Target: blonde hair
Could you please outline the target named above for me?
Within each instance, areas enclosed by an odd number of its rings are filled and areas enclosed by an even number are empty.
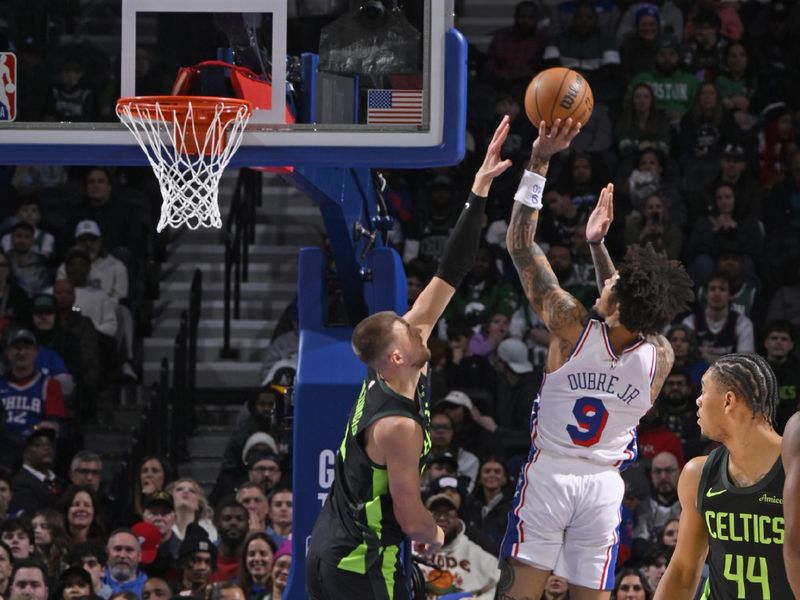
[[[393,327],[396,322],[402,322],[401,318],[392,311],[382,311],[367,317],[357,324],[352,334],[351,343],[354,352],[358,358],[369,366],[373,367],[393,341]]]
[[[195,514],[195,521],[208,520],[213,520],[213,512],[207,500],[204,492],[198,483],[194,480],[190,478],[181,478],[171,482],[166,486],[165,491],[174,497],[174,489],[180,484],[185,482],[189,484],[198,496],[198,508]]]

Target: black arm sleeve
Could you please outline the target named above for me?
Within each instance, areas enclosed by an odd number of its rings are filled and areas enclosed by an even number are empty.
[[[455,225],[446,244],[436,275],[457,289],[471,268],[478,249],[481,229],[486,206],[487,198],[477,196],[470,191],[466,204]]]

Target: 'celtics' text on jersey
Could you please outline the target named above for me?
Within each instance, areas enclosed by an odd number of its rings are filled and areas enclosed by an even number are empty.
[[[747,487],[736,487],[728,478],[728,451],[723,446],[712,451],[705,463],[698,492],[697,506],[709,532],[709,550],[708,557],[709,575],[702,598],[712,600],[792,600],[793,596],[786,576],[782,553],[784,538],[783,499],[784,473],[780,457],[766,476],[754,485]]]

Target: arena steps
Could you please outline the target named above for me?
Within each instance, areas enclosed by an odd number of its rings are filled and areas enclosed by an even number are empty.
[[[163,356],[172,363],[174,343],[182,311],[187,309],[192,276],[198,267],[203,274],[203,295],[198,333],[197,389],[218,388],[240,389],[257,387],[260,370],[260,354],[267,346],[277,321],[296,293],[297,258],[300,247],[321,245],[324,230],[317,206],[276,175],[264,174],[262,190],[262,206],[257,209],[254,244],[249,247],[249,281],[241,283],[240,319],[231,320],[231,347],[239,352],[238,360],[220,360],[220,353],[223,343],[225,301],[224,297],[224,231],[219,229],[181,230],[175,232],[167,252],[167,261],[162,265],[158,299],[155,304],[153,335],[143,341],[143,368],[145,385],[157,381]],[[220,212],[225,221],[238,173],[233,170],[224,175],[220,188]]]
[[[243,299],[240,304],[240,318],[246,320],[277,320],[288,303],[284,298],[266,298],[262,299]],[[155,331],[156,335],[169,335],[169,330],[159,331],[163,322],[170,323],[179,319],[182,311],[186,310],[187,306],[184,297],[173,300],[162,300],[156,310],[156,320]],[[203,327],[205,320],[222,320],[224,316],[225,304],[223,299],[217,300],[207,300],[203,302],[199,327]],[[235,326],[235,319],[231,324],[232,330]]]
[[[182,311],[187,310],[190,285],[195,269],[199,268],[203,274],[203,294],[198,331],[195,401],[194,405],[195,431],[187,440],[189,460],[179,466],[180,475],[195,479],[207,493],[211,491],[219,471],[221,459],[238,414],[260,383],[261,354],[267,346],[278,320],[296,293],[298,249],[305,246],[319,246],[323,240],[324,230],[317,206],[275,175],[265,174],[262,187],[263,204],[257,211],[254,244],[249,247],[249,280],[241,284],[240,319],[231,320],[231,347],[240,353],[237,359],[221,360],[220,353],[223,343],[225,301],[224,296],[224,233],[220,230],[209,229],[193,231],[180,230],[174,234],[161,269],[159,297],[154,308],[153,335],[143,341],[143,368],[145,385],[158,381],[161,359],[166,356],[172,369],[175,336],[178,331]],[[220,191],[221,213],[225,219],[237,174],[232,170],[224,176]]]
[[[245,336],[256,333],[262,336],[268,336],[273,331],[277,321],[276,319],[240,319],[231,321],[231,333],[233,337]],[[209,318],[204,316],[200,321],[198,328],[198,337],[212,339],[222,339],[223,334],[224,322],[223,318]],[[178,332],[180,324],[180,318],[162,318],[159,323],[160,332],[164,335],[174,337]]]
[[[240,334],[235,337],[231,336],[232,346],[240,352],[240,360],[258,362],[262,351],[266,349],[269,344],[269,337],[251,337]],[[198,339],[197,346],[198,361],[202,363],[213,363],[219,359],[219,352],[223,345],[221,336],[212,338]],[[174,346],[174,339],[160,337],[145,339],[144,344],[144,356],[165,355],[170,355]]]
[[[513,15],[515,7],[520,0],[465,0],[463,14],[458,21],[458,27],[471,44],[483,52],[487,51],[494,33],[498,30],[513,25]]]
[[[275,257],[267,264],[262,263],[263,258],[255,257],[258,262],[249,264],[248,275],[249,282],[294,283],[296,276],[296,267],[293,263],[294,256],[287,252],[281,252],[279,257]],[[192,260],[173,265],[166,275],[170,277],[171,283],[190,283],[196,269],[200,269],[203,274],[203,284],[225,283],[225,270],[224,265],[217,262],[201,260],[199,256]]]
[[[230,432],[228,429],[217,431],[210,431],[201,429],[198,434],[189,438],[187,443],[189,453],[193,460],[208,458],[209,459],[216,459],[218,465],[220,457],[222,457],[230,437]]]
[[[242,406],[253,392],[239,390],[234,393],[224,389],[208,389],[199,391],[195,411],[196,431],[187,441],[187,449],[191,460],[181,464],[179,468],[180,476],[195,479],[208,495],[212,490],[218,474],[222,458],[232,430]]]
[[[250,281],[241,283],[241,289],[242,297],[252,299],[267,296],[274,298],[279,297],[286,299],[286,305],[290,302],[296,291],[296,282],[292,280],[286,281],[276,281],[268,279],[266,275],[263,280],[254,280],[252,276]],[[189,297],[191,281],[168,281],[161,284],[160,299],[165,300],[180,300]],[[224,300],[224,281],[209,281],[204,270],[203,287],[203,300]]]

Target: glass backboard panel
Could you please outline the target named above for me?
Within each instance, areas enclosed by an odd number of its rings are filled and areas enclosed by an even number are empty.
[[[103,159],[111,164],[146,164],[134,140],[118,121],[113,108],[119,96],[164,95],[179,89],[190,95],[249,95],[260,99],[233,164],[289,164],[293,161],[320,164],[377,165],[412,156],[411,149],[431,148],[432,160],[445,160],[446,148],[464,135],[446,131],[446,123],[457,128],[463,112],[465,80],[463,38],[452,27],[452,1],[334,0],[327,3],[329,10],[321,15],[298,14],[298,3],[285,0],[103,0],[82,4],[73,24],[39,34],[23,28],[8,43],[9,60],[16,59],[16,112],[14,121],[0,119],[0,163],[93,164]],[[211,65],[188,69],[206,61],[232,62],[250,72]]]

